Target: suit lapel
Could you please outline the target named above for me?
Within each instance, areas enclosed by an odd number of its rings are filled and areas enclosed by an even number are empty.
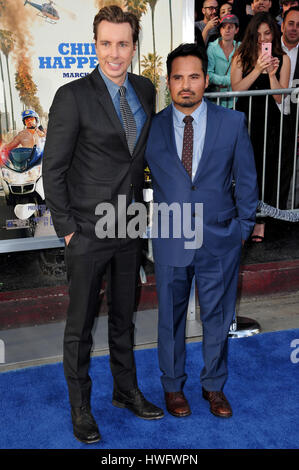
[[[125,137],[125,132],[116,112],[115,108],[109,93],[105,84],[97,68],[89,75],[94,90],[96,95],[96,97],[111,123],[115,128],[121,138],[123,142],[124,146],[127,146],[126,135]]]
[[[294,79],[299,79],[299,49],[297,53],[297,58],[294,74],[293,79],[296,80]]]
[[[178,154],[176,145],[174,129],[173,120],[172,105],[169,105],[163,112],[162,128],[164,135],[171,157],[174,161],[181,169],[184,175],[189,179],[190,178]]]
[[[151,118],[153,111],[150,104],[145,95],[144,90],[142,86],[142,82],[138,76],[130,73],[128,73],[128,78],[141,104],[146,115],[146,120],[142,129],[139,137],[134,149],[132,157],[133,159],[135,155],[137,155],[144,142],[145,137],[149,128]]]
[[[220,119],[217,119],[216,116],[218,112],[217,106],[212,104],[207,100],[205,100],[207,105],[207,118],[206,131],[204,145],[202,154],[197,170],[194,180],[195,182],[198,177],[200,177],[203,168],[207,165],[209,158],[210,153],[213,148],[218,137],[218,132],[220,124]]]
[[[175,139],[173,122],[172,109],[172,105],[170,105],[164,110],[163,115],[162,128],[167,145],[171,154],[174,155],[180,160],[177,151]]]
[[[129,73],[128,74],[128,78],[133,87],[138,98],[146,114],[148,119],[150,118],[152,114],[152,110],[144,94],[144,90],[142,86],[142,82],[140,81],[139,76]]]

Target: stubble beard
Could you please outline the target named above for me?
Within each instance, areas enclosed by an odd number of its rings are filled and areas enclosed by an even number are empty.
[[[298,37],[297,39],[293,39],[291,38],[287,35],[285,35],[286,41],[287,39],[288,44],[292,45],[296,45],[298,42]]]
[[[187,108],[191,108],[197,106],[195,105],[200,105],[202,101],[202,98],[198,99],[200,100],[192,100],[188,99],[188,100],[177,101],[173,100],[174,102],[174,104],[181,106],[179,107]]]

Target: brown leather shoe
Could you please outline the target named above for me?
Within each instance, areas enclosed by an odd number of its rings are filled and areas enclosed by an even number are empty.
[[[185,417],[190,415],[191,411],[187,400],[184,395],[185,394],[181,391],[177,392],[165,392],[165,399],[167,411],[172,415],[176,417]]]
[[[209,401],[210,405],[210,410],[215,416],[219,417],[228,418],[232,416],[232,410],[230,405],[223,392],[221,391],[207,391],[203,388],[202,387],[202,392],[203,398]]]

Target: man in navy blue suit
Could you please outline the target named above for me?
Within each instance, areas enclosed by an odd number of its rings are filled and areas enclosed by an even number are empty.
[[[258,196],[254,158],[244,114],[215,105],[202,98],[208,84],[206,51],[193,44],[183,44],[169,54],[167,60],[168,85],[173,103],[156,115],[151,126],[146,152],[146,158],[151,170],[156,211],[157,230],[153,242],[156,279],[159,305],[158,348],[162,384],[168,412],[177,417],[188,416],[191,411],[183,390],[187,376],[185,370],[185,325],[191,284],[194,274],[196,279],[203,330],[203,352],[204,366],[200,375],[203,397],[209,401],[211,413],[220,417],[231,417],[232,409],[222,390],[227,378],[227,351],[228,333],[235,309],[240,260],[242,245],[249,236],[254,225]],[[170,208],[167,214],[161,210],[162,206]]]

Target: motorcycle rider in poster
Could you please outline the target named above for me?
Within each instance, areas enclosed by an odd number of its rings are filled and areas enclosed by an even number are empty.
[[[6,158],[11,150],[19,146],[29,148],[33,148],[35,144],[38,151],[43,151],[46,136],[46,132],[39,123],[39,116],[34,110],[28,109],[22,112],[22,119],[25,129],[19,132],[10,143],[4,145],[2,149],[2,160]]]

